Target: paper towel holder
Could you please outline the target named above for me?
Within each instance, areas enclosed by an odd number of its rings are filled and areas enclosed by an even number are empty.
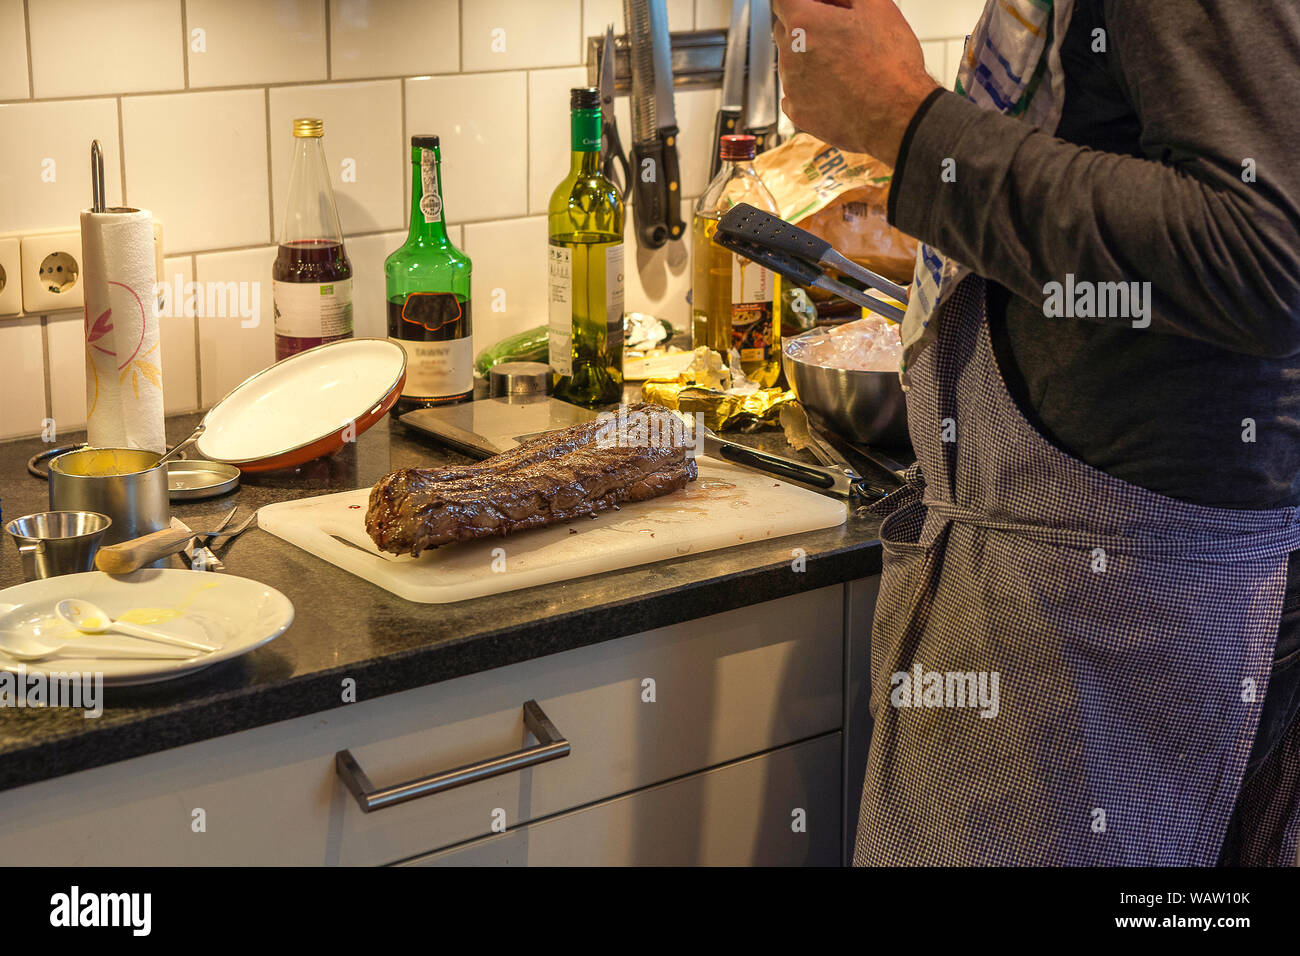
[[[91,155],[92,213],[132,213],[140,211],[133,207],[118,207],[106,208],[105,203],[104,169],[102,149],[98,140],[92,140]]]

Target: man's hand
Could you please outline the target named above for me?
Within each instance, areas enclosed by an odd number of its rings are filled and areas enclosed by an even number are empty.
[[[921,45],[893,0],[773,0],[778,21],[774,27],[783,90],[782,109],[797,126],[842,149],[868,153],[893,167],[906,129],[919,104],[938,86],[926,71]]]

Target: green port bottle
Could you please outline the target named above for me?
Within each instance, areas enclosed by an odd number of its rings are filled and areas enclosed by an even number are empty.
[[[587,408],[621,402],[623,392],[624,224],[625,208],[616,186],[601,174],[601,116],[599,91],[593,88],[576,88],[571,91],[571,169],[552,194],[548,207],[549,355],[555,397]]]
[[[407,240],[385,260],[388,336],[407,351],[407,375],[402,395],[394,406],[395,416],[415,409],[470,400],[473,395],[473,358],[471,312],[471,259],[453,245],[447,234],[441,182],[439,137],[432,135],[411,136],[412,189],[410,222]]]

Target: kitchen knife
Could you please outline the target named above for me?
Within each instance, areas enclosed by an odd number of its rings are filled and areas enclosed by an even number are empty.
[[[671,43],[667,13],[666,0],[649,0],[648,6],[654,87],[655,113],[663,160],[663,184],[665,221],[670,239],[680,239],[684,231],[681,209],[680,171],[677,147],[678,128],[675,113]]]
[[[770,0],[750,0],[748,75],[745,122],[746,132],[756,137],[759,153],[775,144],[775,135],[777,122],[776,75],[775,69],[776,57],[771,6]]]
[[[721,136],[737,134],[742,130],[740,125],[744,109],[745,89],[745,73],[749,28],[750,0],[733,0],[725,57],[721,107],[716,117],[711,147],[710,179],[716,176],[722,164],[719,144]]]

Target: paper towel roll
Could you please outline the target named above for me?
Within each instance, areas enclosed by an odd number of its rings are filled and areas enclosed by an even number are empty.
[[[155,254],[151,212],[144,210],[94,212],[87,210],[81,213],[82,258],[85,310],[86,380],[88,439],[92,446],[135,448],[163,452],[165,447],[161,346],[155,296]]]

